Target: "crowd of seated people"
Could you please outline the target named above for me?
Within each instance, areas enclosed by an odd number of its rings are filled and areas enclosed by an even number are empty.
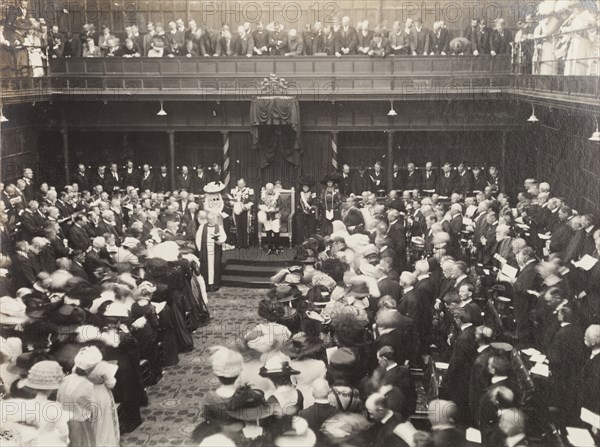
[[[280,56],[329,56],[340,57],[358,55],[374,57],[400,56],[491,55],[510,55],[516,71],[526,74],[592,75],[598,71],[597,55],[599,42],[597,33],[598,11],[583,2],[559,2],[562,8],[555,12],[552,0],[540,5],[538,13],[518,23],[518,32],[506,28],[504,19],[498,18],[492,25],[485,19],[473,19],[460,36],[454,36],[443,20],[435,21],[429,29],[420,18],[409,18],[403,23],[395,21],[389,30],[385,24],[372,27],[367,19],[352,25],[349,17],[335,18],[329,23],[317,22],[302,29],[284,30],[281,23],[275,22],[265,25],[261,22],[254,24],[247,22],[236,27],[224,23],[220,30],[200,25],[191,17],[186,24],[181,17],[167,24],[148,22],[143,34],[135,24],[125,27],[124,33],[115,33],[105,24],[99,32],[92,23],[85,24],[79,35],[61,32],[56,24],[50,25],[43,18],[37,19],[27,10],[27,1],[22,1],[23,7],[14,9],[6,18],[0,41],[4,71],[15,65],[19,74],[24,66],[30,68],[34,76],[43,76],[48,59],[70,57],[208,57],[234,56],[253,57],[269,55]],[[545,3],[551,4],[551,12]]]
[[[439,173],[430,162],[417,171],[413,163],[392,172],[392,186],[378,162],[372,169],[353,171],[347,166],[323,180],[324,219],[303,235],[292,265],[279,271],[257,309],[264,321],[243,334],[238,347],[217,348],[210,361],[220,385],[205,397],[201,423],[192,434],[195,442],[206,445],[287,445],[285,440],[303,445],[434,446],[461,445],[478,430],[484,445],[548,445],[553,431],[566,434],[565,427],[591,428],[590,437],[599,435],[592,419],[600,413],[600,232],[592,215],[576,213],[548,183],[527,179],[517,197],[507,196],[498,169],[445,163]],[[39,426],[29,437],[53,435],[56,445],[95,445],[118,445],[118,417],[122,432],[134,430],[141,421],[139,408],[147,403],[143,385],[158,381],[163,367],[177,363],[177,353],[193,349],[191,333],[209,316],[198,288],[197,258],[187,244],[208,216],[193,191],[209,179],[202,169],[191,175],[183,170],[172,188],[165,169],[155,176],[146,166],[139,173],[132,163],[121,169],[115,164],[90,176],[81,164],[72,184],[56,188],[36,183],[32,169],[24,169],[23,177],[3,187],[0,226],[2,240],[1,293],[2,407],[10,416],[7,436],[24,436],[27,416],[13,410],[15,402],[39,406],[81,403],[71,418],[49,427]],[[80,394],[95,386],[91,401],[100,406],[119,402],[119,412],[106,412],[100,425],[92,423]],[[305,200],[312,197],[309,180],[301,180]],[[417,386],[425,387],[426,397],[419,400]],[[581,420],[582,409],[593,417]],[[428,413],[430,424],[418,418]]]

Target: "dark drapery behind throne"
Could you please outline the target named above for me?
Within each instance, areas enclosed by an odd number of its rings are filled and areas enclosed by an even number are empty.
[[[299,170],[301,161],[300,127],[299,104],[296,98],[285,96],[263,96],[252,99],[250,115],[252,125],[253,147],[257,150],[259,165],[261,169],[261,183],[273,182],[281,179],[284,189],[293,186],[296,179],[300,174]]]

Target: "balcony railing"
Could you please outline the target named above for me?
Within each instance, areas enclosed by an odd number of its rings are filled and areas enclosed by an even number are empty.
[[[15,102],[69,95],[74,99],[126,99],[132,95],[171,96],[183,99],[196,99],[206,98],[230,100],[248,99],[260,93],[260,84],[272,72],[286,79],[290,87],[289,93],[296,95],[302,100],[383,99],[414,98],[419,95],[471,95],[496,93],[541,94],[594,103],[600,95],[600,76],[547,76],[515,74],[509,55],[493,56],[435,56],[393,57],[382,59],[355,56],[342,58],[306,57],[288,58],[284,57],[172,58],[80,58],[50,59],[49,77],[38,78],[24,77],[2,79],[1,86],[2,102]]]
[[[259,93],[261,81],[271,73],[275,73],[289,82],[291,94],[297,95],[302,99],[312,99],[316,95],[322,97],[344,95],[357,97],[361,95],[376,96],[386,96],[390,94],[416,94],[510,87],[512,77],[509,57],[467,57],[434,56],[378,59],[361,57],[338,58],[306,57],[289,58],[275,57],[245,58],[241,57],[221,58],[182,58],[164,59],[142,58],[85,58],[52,60],[50,68],[53,91],[67,93],[91,89],[102,92],[119,91],[126,93],[153,93],[158,92],[231,96],[242,95],[252,96]]]

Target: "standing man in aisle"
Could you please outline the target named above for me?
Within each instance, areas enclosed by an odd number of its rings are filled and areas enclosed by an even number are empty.
[[[208,292],[213,292],[219,290],[221,282],[221,270],[222,246],[225,242],[227,238],[226,234],[222,226],[217,223],[218,219],[216,214],[211,212],[207,216],[207,223],[200,223],[196,236],[196,246],[199,253],[200,265],[201,274],[205,280]]]

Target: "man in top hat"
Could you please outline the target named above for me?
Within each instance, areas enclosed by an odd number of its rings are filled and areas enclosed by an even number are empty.
[[[225,242],[227,238],[226,234],[222,226],[217,223],[217,215],[210,212],[207,216],[207,223],[200,223],[196,236],[196,246],[199,252],[201,274],[205,280],[208,287],[208,291],[214,291],[220,289],[221,277],[221,268],[222,246]]]

